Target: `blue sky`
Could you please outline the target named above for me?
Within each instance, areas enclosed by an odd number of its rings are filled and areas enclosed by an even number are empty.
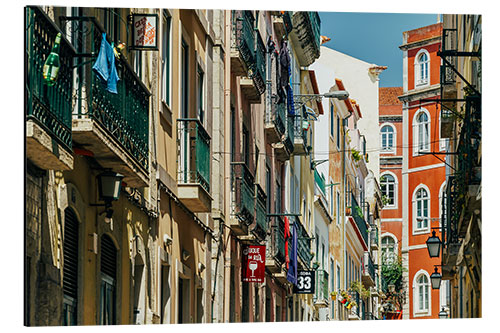
[[[380,76],[380,87],[402,86],[402,51],[398,48],[402,43],[402,32],[432,24],[437,23],[437,14],[407,14],[385,13],[372,13],[320,12],[321,24],[321,34],[332,39],[323,45],[364,61],[378,65],[389,67]]]

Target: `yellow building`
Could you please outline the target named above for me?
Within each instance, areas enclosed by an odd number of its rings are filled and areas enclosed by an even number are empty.
[[[482,303],[481,226],[482,222],[481,211],[482,185],[481,176],[482,172],[481,113],[482,75],[481,67],[482,25],[482,15],[443,15],[443,26],[442,47],[439,53],[443,62],[441,80],[442,92],[441,137],[447,139],[447,162],[450,166],[446,171],[446,185],[442,208],[442,236],[443,248],[441,254],[443,280],[450,280],[449,289],[440,290],[440,301],[441,311],[449,318],[478,318],[482,316]]]

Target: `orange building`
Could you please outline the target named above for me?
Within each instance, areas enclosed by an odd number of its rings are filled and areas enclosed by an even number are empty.
[[[437,54],[441,45],[442,23],[432,25],[409,31],[403,32],[403,45],[399,46],[403,53],[403,94],[399,97],[402,102],[403,127],[402,148],[403,157],[402,172],[402,219],[403,223],[401,248],[403,264],[406,269],[403,276],[406,301],[403,307],[403,318],[437,318],[443,302],[445,302],[446,284],[439,289],[432,289],[430,277],[435,268],[440,272],[440,258],[430,258],[425,243],[434,230],[441,239],[440,229],[441,197],[444,189],[445,173],[444,152],[446,141],[440,137],[440,109],[438,103],[431,100],[440,98],[440,69],[441,59]]]

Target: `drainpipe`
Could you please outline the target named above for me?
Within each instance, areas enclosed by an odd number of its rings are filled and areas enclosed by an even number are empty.
[[[231,10],[225,10],[225,35],[226,51],[224,56],[225,60],[224,77],[224,133],[230,133],[230,90],[231,78],[230,53],[231,23]],[[231,245],[228,228],[223,228],[224,232],[223,240],[228,242],[225,247],[224,260],[224,278],[223,313],[222,322],[229,322],[230,287],[230,283],[231,249]],[[224,204],[224,211],[226,218],[230,218],[230,201],[225,196],[230,196],[231,190],[229,181],[224,181],[224,188],[225,197]],[[224,174],[226,180],[231,175],[230,162],[231,157],[224,156]],[[224,138],[224,151],[230,152],[230,139],[226,135]]]

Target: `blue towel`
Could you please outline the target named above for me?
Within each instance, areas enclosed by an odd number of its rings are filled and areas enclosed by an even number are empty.
[[[115,58],[113,50],[113,46],[108,43],[106,39],[106,33],[103,33],[99,53],[96,62],[92,68],[96,73],[101,80],[107,83],[106,90],[112,93],[117,94],[117,83],[120,79],[118,76],[115,64]]]

